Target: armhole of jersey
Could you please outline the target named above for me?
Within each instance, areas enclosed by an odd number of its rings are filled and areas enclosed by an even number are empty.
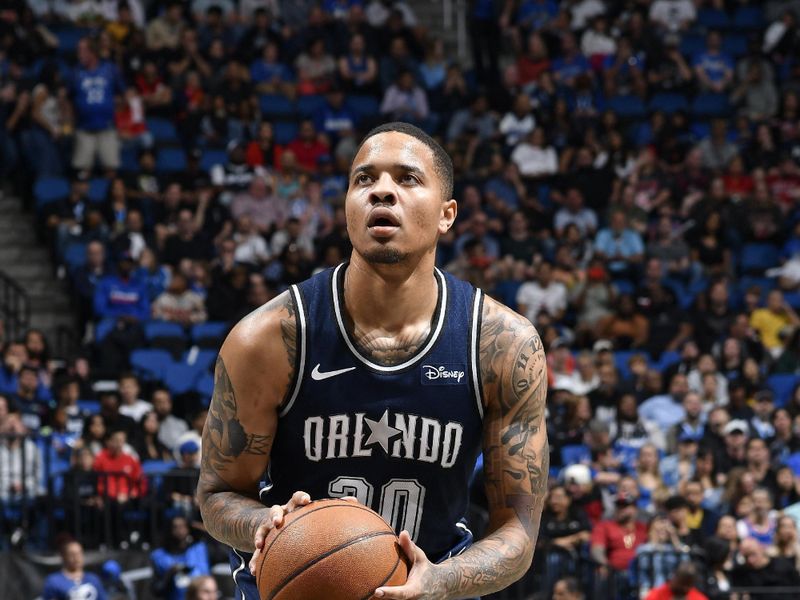
[[[290,289],[295,308],[297,333],[296,338],[297,349],[295,359],[295,375],[292,384],[292,392],[288,400],[279,412],[279,417],[283,417],[288,413],[295,401],[299,393],[303,378],[306,359],[307,339],[306,333],[307,329],[306,325],[305,310],[300,291],[296,285],[292,285]]]
[[[484,416],[484,408],[482,384],[479,366],[479,355],[480,332],[482,320],[483,301],[484,299],[482,289],[476,288],[473,298],[472,312],[470,322],[470,367],[477,408],[479,414],[482,420]]]

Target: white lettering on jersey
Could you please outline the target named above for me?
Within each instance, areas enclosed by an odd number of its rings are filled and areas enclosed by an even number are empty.
[[[322,417],[311,417],[305,420],[304,434],[305,452],[308,459],[316,462],[321,460],[322,456],[322,444],[324,423]]]
[[[348,435],[349,429],[349,416],[345,415],[335,415],[329,417],[328,449],[326,458],[330,459],[335,458],[347,458]]]

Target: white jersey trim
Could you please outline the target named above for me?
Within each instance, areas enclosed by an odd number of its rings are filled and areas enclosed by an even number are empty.
[[[447,304],[447,285],[444,275],[435,267],[434,272],[440,283],[441,291],[440,305],[433,333],[424,348],[417,353],[412,359],[400,364],[389,366],[378,365],[361,355],[352,342],[346,330],[339,301],[339,297],[337,284],[338,276],[343,265],[339,265],[334,271],[331,280],[334,309],[337,322],[341,335],[350,351],[360,362],[377,371],[385,373],[391,373],[403,370],[421,361],[434,345],[438,339],[444,324]]]
[[[246,562],[244,558],[240,555],[237,549],[233,548],[232,549],[236,556],[240,559],[241,563],[232,573],[232,577],[237,590],[238,588],[242,595],[242,600],[245,600],[244,592],[237,582],[236,578],[239,573],[246,568]]]
[[[290,288],[297,317],[297,328],[299,329],[297,337],[297,343],[299,347],[299,360],[298,371],[295,376],[294,385],[290,398],[283,409],[279,412],[279,417],[284,417],[292,407],[299,393],[304,373],[305,368],[307,341],[307,331],[304,307],[298,287],[293,284]]]
[[[477,408],[481,419],[484,417],[483,398],[479,373],[479,349],[478,345],[479,341],[479,332],[481,321],[481,316],[482,298],[483,294],[481,289],[476,288],[473,300],[470,339],[470,367]]]

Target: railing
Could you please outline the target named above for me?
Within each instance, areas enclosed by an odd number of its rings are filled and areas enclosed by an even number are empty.
[[[29,326],[31,309],[29,296],[22,287],[13,279],[4,272],[0,270],[0,315],[5,325],[5,333],[6,339],[16,339],[22,336]]]
[[[467,42],[467,4],[466,0],[443,0],[443,31],[449,31],[455,28],[456,36],[456,54],[460,63],[463,65],[469,60]]]

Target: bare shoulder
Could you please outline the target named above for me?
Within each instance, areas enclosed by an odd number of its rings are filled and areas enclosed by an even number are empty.
[[[507,406],[510,402],[530,397],[533,387],[539,384],[543,376],[546,384],[546,366],[541,338],[529,320],[506,306],[486,296],[483,306],[480,334],[479,355],[479,368],[487,404],[498,401]]]
[[[276,408],[283,403],[296,374],[297,340],[296,309],[291,293],[286,291],[252,312],[236,324],[227,337],[220,351],[220,357],[238,397],[247,397],[249,404],[257,408]]]

